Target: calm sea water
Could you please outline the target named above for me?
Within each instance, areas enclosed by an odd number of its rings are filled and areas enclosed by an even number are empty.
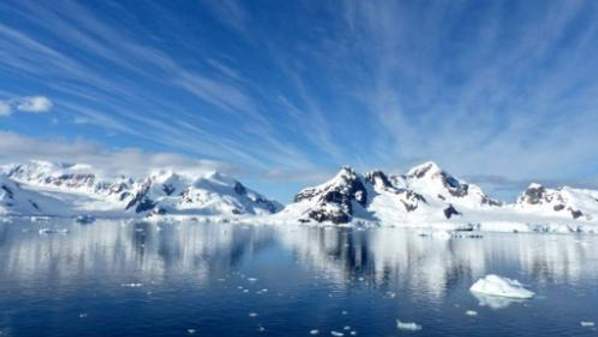
[[[582,327],[580,321],[598,322],[598,238],[590,236],[488,234],[482,239],[437,239],[420,237],[411,232],[394,229],[353,230],[349,229],[223,225],[193,223],[156,225],[141,223],[134,224],[106,221],[85,225],[49,222],[0,224],[0,336],[310,336],[310,331],[318,330],[320,336],[331,336],[331,331],[366,336],[597,336],[596,327]],[[474,297],[468,289],[476,279],[490,272],[519,280],[538,294],[534,300],[519,302]],[[421,331],[397,330],[396,319],[422,325]],[[69,234],[37,234],[41,227],[68,228]],[[465,315],[468,310],[477,312],[476,316]]]

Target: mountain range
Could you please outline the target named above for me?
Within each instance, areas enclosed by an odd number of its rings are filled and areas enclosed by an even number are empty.
[[[514,203],[504,203],[484,193],[480,187],[453,176],[432,162],[421,164],[400,175],[391,175],[379,170],[360,173],[349,167],[344,167],[331,179],[320,185],[303,189],[296,194],[293,201],[285,207],[250,189],[237,180],[217,172],[194,177],[167,170],[158,170],[146,177],[137,179],[123,176],[107,179],[100,176],[93,167],[87,165],[31,161],[27,163],[3,166],[0,176],[0,215],[31,215],[72,216],[87,215],[111,217],[141,217],[167,215],[183,215],[228,218],[273,223],[331,224],[338,225],[357,224],[474,229],[521,231],[561,231],[565,232],[592,231],[598,227],[598,191],[565,187],[552,189],[533,182]]]

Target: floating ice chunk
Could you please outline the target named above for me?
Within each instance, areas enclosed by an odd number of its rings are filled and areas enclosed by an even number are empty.
[[[87,318],[88,316],[88,314],[86,313],[80,313],[79,316],[79,318]]]
[[[249,317],[250,317],[254,318],[258,316],[259,315],[255,312],[251,312],[250,314],[249,312]]]
[[[343,315],[347,315],[348,313],[348,311],[344,310],[342,310],[341,313]]]
[[[352,331],[351,330],[350,335],[354,336],[357,335],[357,331]]]
[[[351,327],[349,326],[344,326],[344,328],[342,329],[347,330],[351,330]]]
[[[529,299],[533,297],[535,293],[524,288],[522,284],[518,281],[492,274],[491,274],[479,280],[471,286],[470,291],[487,295],[494,296],[518,299]]]
[[[331,331],[331,335],[336,337],[340,337],[344,336],[344,333],[336,331],[332,330],[334,331]]]
[[[594,327],[595,325],[595,323],[591,321],[581,321],[580,324],[582,327]]]
[[[422,326],[414,322],[403,322],[399,320],[397,320],[397,328],[400,330],[417,331],[422,329]]]
[[[190,334],[194,334],[196,333],[196,329],[187,329],[187,333]]]
[[[479,305],[483,307],[489,307],[495,310],[505,309],[512,304],[517,303],[521,303],[524,299],[517,299],[505,297],[500,297],[494,296],[473,292],[472,293],[479,302]]]
[[[317,329],[313,329],[309,331],[310,335],[317,335],[319,334],[319,330]]]
[[[127,287],[134,288],[141,287],[144,285],[141,283],[124,283],[120,285],[123,287]]]
[[[247,277],[247,281],[251,282],[255,282],[259,280],[258,279],[253,277],[249,277],[248,279]]]
[[[266,329],[261,325],[259,325],[257,329],[258,332],[264,332]]]
[[[56,234],[65,234],[69,233],[69,230],[65,228],[58,229],[46,228],[42,228],[37,232],[41,235]]]
[[[476,316],[478,315],[477,311],[472,310],[468,310],[464,313],[468,316]]]

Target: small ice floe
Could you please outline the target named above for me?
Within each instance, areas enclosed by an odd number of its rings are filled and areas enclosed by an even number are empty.
[[[194,334],[196,333],[196,329],[187,329],[187,333],[190,334]]]
[[[256,282],[259,280],[256,278],[252,277],[248,277],[247,280],[249,282],[253,282],[251,283]]]
[[[386,292],[386,296],[387,298],[391,298],[392,299],[396,297],[396,293],[391,291],[387,291],[389,292]]]
[[[84,319],[82,318],[87,318],[88,316],[88,314],[86,313],[80,313],[79,316],[79,318]]]
[[[349,326],[344,326],[343,330],[351,330],[351,327]]]
[[[533,297],[535,293],[524,288],[522,284],[518,281],[492,274],[480,279],[471,286],[470,291],[476,293],[485,295],[518,299],[529,299]]]
[[[350,335],[355,336],[357,335],[357,331],[354,330],[350,332]]]
[[[399,320],[397,320],[397,327],[399,330],[416,331],[422,330],[422,326],[414,322],[403,322]]]
[[[69,230],[65,228],[54,229],[50,228],[42,228],[38,230],[38,232],[40,235],[59,234],[68,234],[69,232]]]
[[[141,287],[144,285],[141,283],[124,283],[120,285],[123,287],[136,288]]]
[[[595,322],[591,321],[581,321],[580,324],[581,327],[595,327]]]
[[[94,217],[90,215],[80,215],[75,218],[75,222],[81,224],[90,224],[95,222],[96,221],[95,217]]]
[[[468,316],[477,316],[478,314],[478,312],[473,310],[468,310],[464,313]]]
[[[331,335],[336,337],[340,337],[344,336],[344,333],[343,332],[333,331],[335,330],[331,331]]]
[[[341,313],[343,315],[347,315],[348,313],[348,311],[344,310],[342,310]]]
[[[319,334],[319,330],[317,329],[313,329],[309,331],[310,335],[317,335]]]
[[[250,312],[248,315],[249,317],[254,318],[258,316],[259,315],[255,312]]]
[[[257,331],[260,332],[264,332],[266,330],[262,325],[258,325]]]

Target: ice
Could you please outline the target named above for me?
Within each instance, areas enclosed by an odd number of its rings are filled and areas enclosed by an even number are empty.
[[[86,313],[80,313],[79,316],[79,318],[87,318],[88,316],[88,314]]]
[[[397,320],[397,328],[400,330],[417,331],[422,329],[422,326],[414,322],[403,322],[399,320]]]
[[[464,313],[468,316],[476,316],[479,314],[476,311],[472,310],[468,310]]]
[[[38,233],[41,235],[56,234],[65,234],[69,233],[69,230],[65,228],[56,229],[48,228],[42,228],[38,230]]]
[[[535,293],[524,288],[522,284],[516,280],[511,279],[492,274],[490,274],[485,277],[480,279],[470,287],[470,291],[486,295],[511,298],[516,299],[529,299],[533,297]]]
[[[351,330],[351,327],[349,326],[344,326],[343,330]]]
[[[350,335],[354,336],[357,335],[357,331],[352,331],[351,330]]]
[[[141,287],[144,285],[141,283],[124,283],[120,285],[123,287],[127,287],[134,288]]]
[[[480,306],[485,307],[489,307],[495,310],[505,309],[512,304],[517,303],[524,301],[523,299],[517,299],[505,297],[500,297],[473,292],[474,297],[478,300]]]
[[[249,317],[250,317],[254,318],[258,316],[259,315],[255,312],[251,312],[250,314],[249,312]]]
[[[253,277],[249,277],[248,279],[247,277],[247,281],[251,282],[255,282],[259,279]]]
[[[187,329],[187,333],[190,334],[194,334],[196,333],[196,329]]]
[[[332,330],[334,331],[331,331],[331,335],[336,337],[340,337],[344,336],[344,333],[336,331]]]
[[[317,335],[319,334],[319,330],[317,329],[313,329],[309,331],[310,335]]]
[[[581,321],[580,324],[582,327],[594,327],[595,325],[596,324],[592,321]]]

